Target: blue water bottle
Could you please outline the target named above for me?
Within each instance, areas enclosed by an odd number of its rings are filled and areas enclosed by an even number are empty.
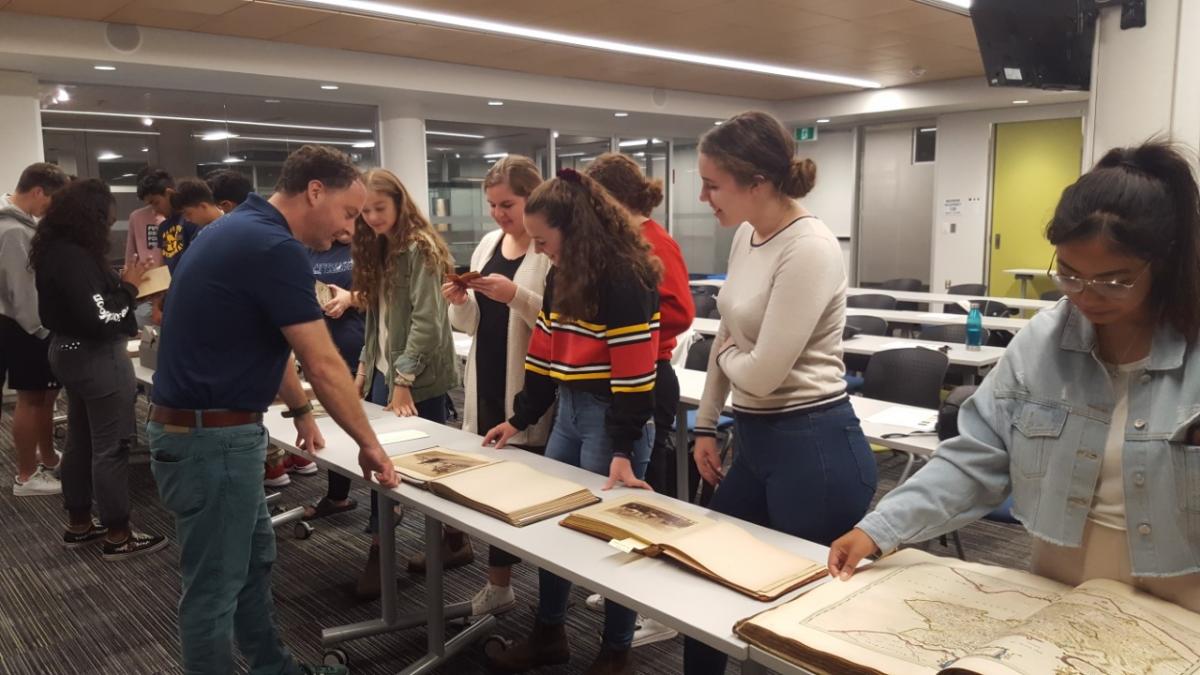
[[[966,323],[966,349],[970,351],[977,351],[981,349],[983,341],[983,331],[981,307],[979,301],[972,301]]]

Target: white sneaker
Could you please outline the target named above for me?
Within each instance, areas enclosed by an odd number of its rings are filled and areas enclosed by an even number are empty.
[[[637,647],[672,639],[678,635],[677,631],[655,620],[639,615],[631,647]]]
[[[515,595],[511,586],[496,586],[488,582],[471,600],[472,610],[472,616],[480,616],[488,614],[501,614],[513,608],[515,604]]]
[[[20,482],[14,475],[13,488],[13,496],[24,496],[56,495],[62,492],[61,482],[53,476],[49,470],[39,466],[26,482]]]
[[[586,603],[587,608],[596,612],[603,613],[604,611],[605,602],[604,597],[600,594],[596,593],[588,596]]]

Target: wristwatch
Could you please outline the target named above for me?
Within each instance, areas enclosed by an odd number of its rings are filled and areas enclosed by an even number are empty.
[[[290,418],[294,418],[309,414],[315,409],[310,401],[299,407],[290,409],[281,413],[282,417],[290,419]]]

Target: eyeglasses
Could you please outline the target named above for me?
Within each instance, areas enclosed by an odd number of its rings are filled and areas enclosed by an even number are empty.
[[[1086,288],[1090,288],[1099,296],[1109,299],[1118,299],[1127,297],[1149,268],[1149,264],[1146,264],[1133,281],[1127,283],[1123,282],[1106,280],[1085,279],[1056,272],[1051,272],[1049,276],[1059,290],[1068,295],[1076,295],[1082,293]]]

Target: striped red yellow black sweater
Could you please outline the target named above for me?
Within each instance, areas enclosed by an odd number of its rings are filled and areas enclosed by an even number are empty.
[[[611,441],[614,455],[631,457],[635,444],[654,412],[654,389],[659,336],[658,291],[644,289],[635,280],[609,279],[598,291],[598,314],[588,320],[566,319],[554,309],[554,280],[559,271],[553,267],[547,277],[542,306],[531,338],[525,365],[525,385],[514,401],[514,414],[509,422],[521,430],[540,418],[554,402],[558,385],[589,392],[610,401],[605,425]]]

